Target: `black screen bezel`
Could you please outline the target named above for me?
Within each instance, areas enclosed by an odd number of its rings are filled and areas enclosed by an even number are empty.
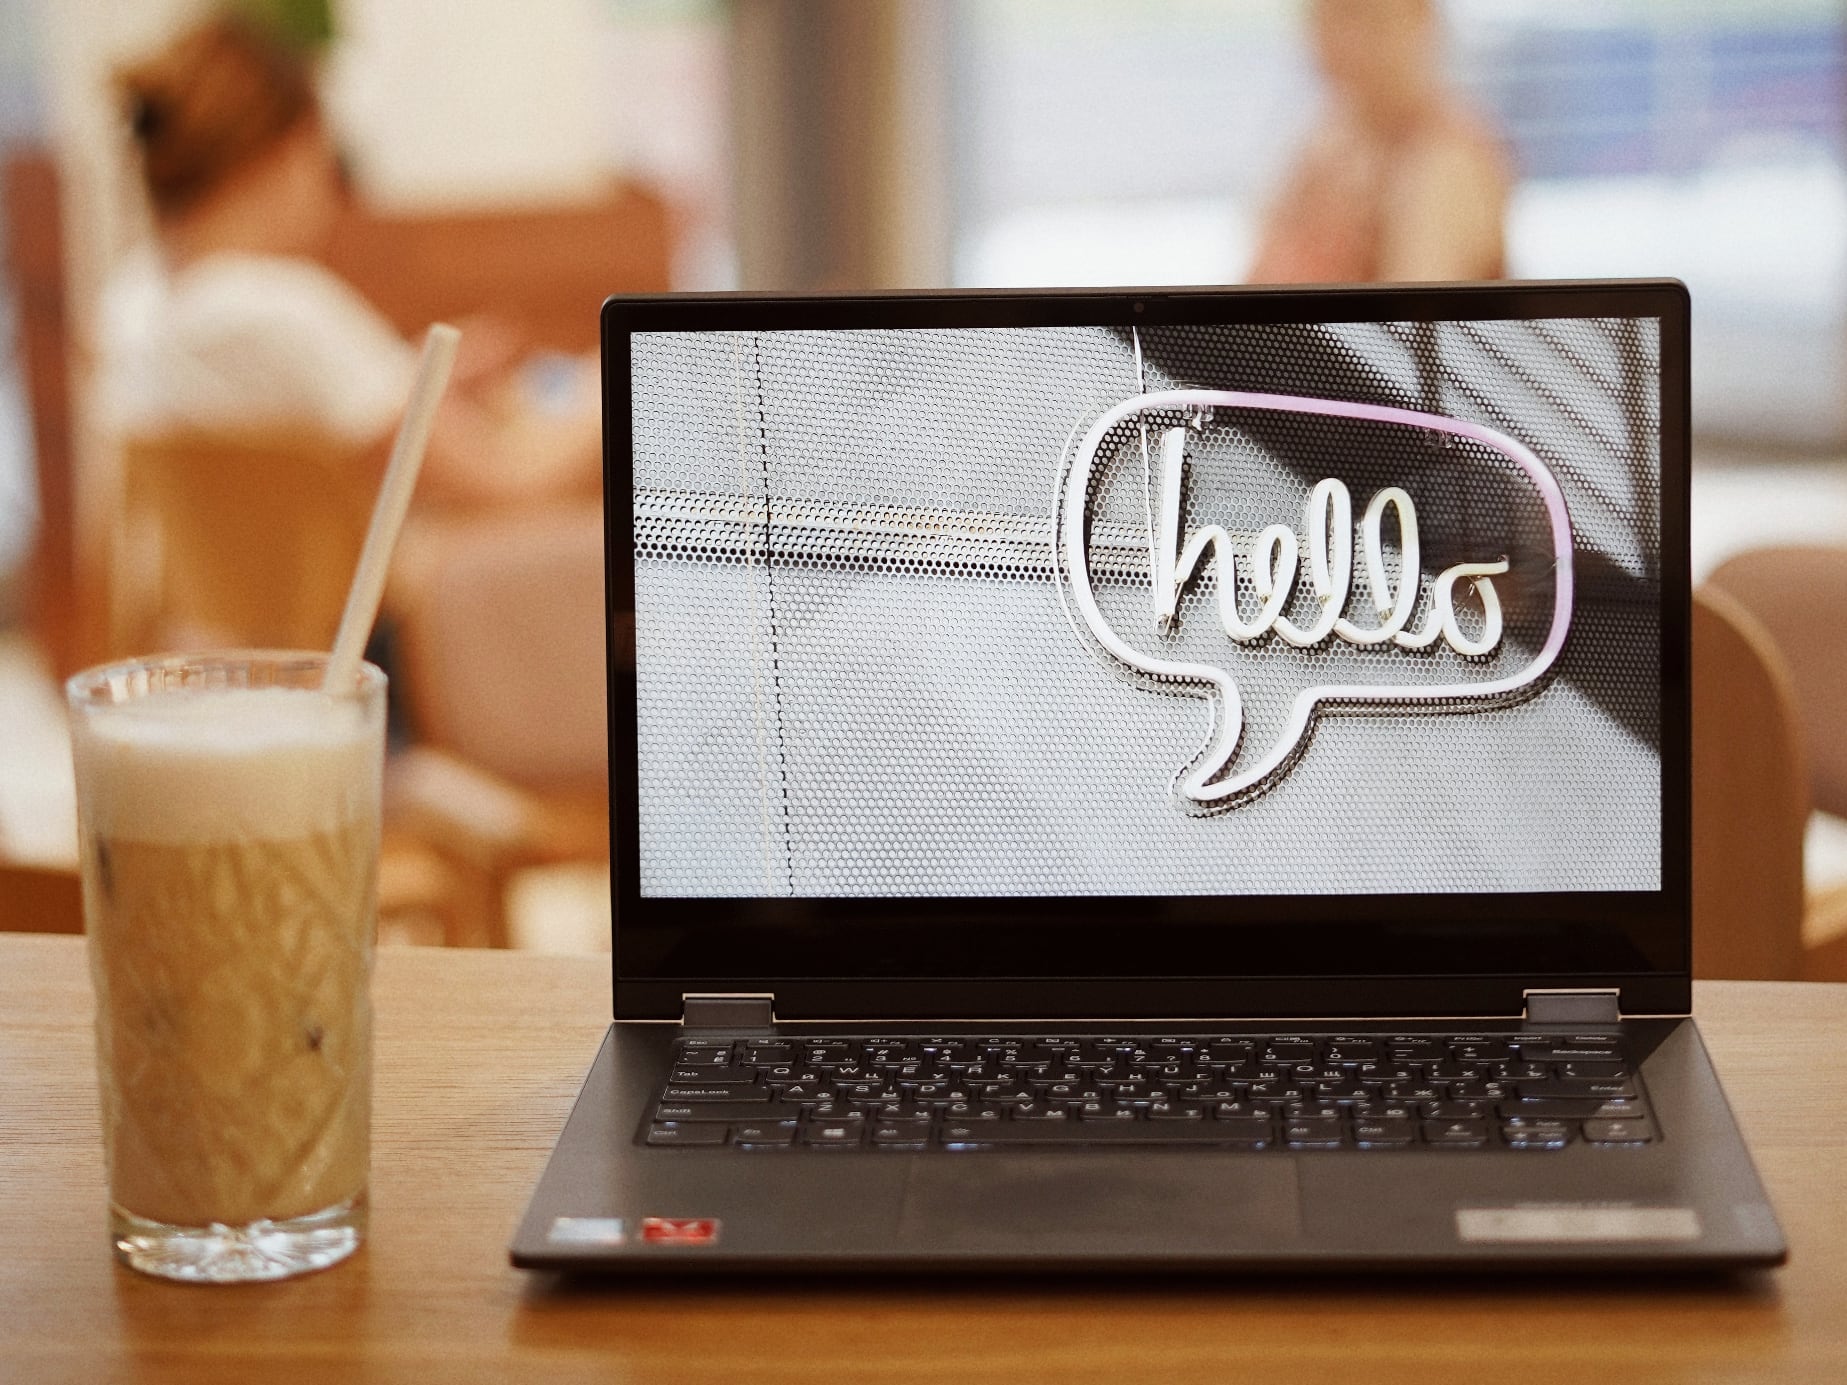
[[[1368,1016],[1518,1015],[1526,988],[1620,988],[1627,1013],[1684,1014],[1690,1006],[1691,846],[1688,494],[1688,294],[1676,280],[1393,287],[937,292],[871,295],[660,295],[609,298],[602,315],[615,1017],[622,1019],[678,1018],[686,992],[771,992],[782,1019]],[[1662,889],[1654,892],[1440,895],[751,899],[644,898],[639,894],[630,334],[653,331],[760,331],[837,328],[1107,326],[1595,317],[1649,317],[1660,320]]]

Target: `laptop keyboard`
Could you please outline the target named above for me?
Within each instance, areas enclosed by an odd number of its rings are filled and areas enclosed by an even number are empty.
[[[997,1037],[993,1036],[680,1039],[674,1046],[672,1068],[639,1137],[649,1146],[766,1151],[817,1149],[980,1151],[1030,1146],[1203,1145],[1246,1150],[1560,1150],[1577,1143],[1607,1148],[1646,1145],[1658,1136],[1641,1088],[1615,1034],[1373,1034],[1360,1035]]]

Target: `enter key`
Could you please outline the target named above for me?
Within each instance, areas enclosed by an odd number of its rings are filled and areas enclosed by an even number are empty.
[[[1523,1081],[1516,1083],[1516,1093],[1520,1098],[1540,1099],[1561,1098],[1587,1100],[1633,1100],[1639,1095],[1632,1078],[1627,1077],[1597,1079],[1563,1078]]]

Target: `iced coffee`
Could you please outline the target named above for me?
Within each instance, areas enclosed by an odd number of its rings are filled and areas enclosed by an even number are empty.
[[[97,998],[99,1072],[114,1236],[119,1255],[138,1268],[173,1277],[218,1280],[278,1277],[334,1262],[356,1248],[363,1226],[368,1163],[371,1048],[369,986],[374,928],[383,725],[383,674],[365,667],[355,688],[322,690],[319,657],[250,655],[117,665],[79,676],[70,683],[87,931]]]

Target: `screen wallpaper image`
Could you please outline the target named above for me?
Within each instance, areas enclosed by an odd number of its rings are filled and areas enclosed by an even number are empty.
[[[1655,319],[1549,318],[1529,321],[640,333],[632,341],[640,884],[644,897],[1387,894],[1655,890],[1661,888],[1659,330]]]

